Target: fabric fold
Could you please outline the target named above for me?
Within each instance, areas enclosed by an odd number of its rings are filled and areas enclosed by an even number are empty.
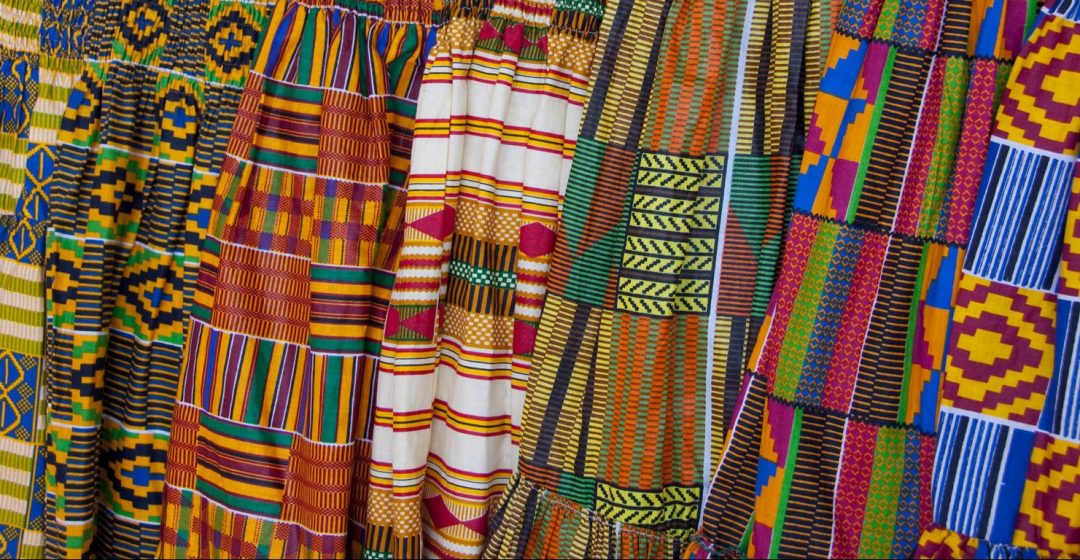
[[[165,478],[165,518],[160,555],[172,558],[341,558],[362,556],[368,501],[367,483],[377,360],[403,226],[404,186],[410,158],[420,77],[437,32],[440,5],[409,0],[279,0],[250,69],[237,77],[244,89],[213,194],[205,208],[210,227],[197,261],[190,329],[186,340]]]
[[[1035,3],[1022,0],[972,2],[965,0],[851,0],[841,10],[809,127],[780,274],[740,393],[729,436],[705,508],[699,546],[688,553],[695,557],[735,546],[746,557],[910,557],[921,533],[931,522],[931,469],[935,450],[937,407],[943,372],[949,311],[956,292],[1000,90],[1034,15]]]
[[[523,416],[520,468],[492,518],[493,535],[485,557],[669,557],[683,553],[698,526],[701,502],[721,449],[753,332],[760,326],[778,265],[779,250],[804,137],[806,106],[812,106],[828,37],[821,34],[834,16],[831,4],[807,1],[721,2],[630,0],[608,5],[597,56],[597,70],[573,162],[552,262],[547,299],[539,325]]]
[[[404,238],[388,314],[376,392],[367,555],[374,557],[479,557],[487,540],[490,511],[517,465],[522,408],[570,164],[575,152],[579,123],[592,72],[593,52],[605,6],[595,0],[467,0],[450,4],[451,17],[440,32],[420,88],[416,138],[408,185]]]

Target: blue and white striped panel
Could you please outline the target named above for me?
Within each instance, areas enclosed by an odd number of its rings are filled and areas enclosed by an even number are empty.
[[[1048,12],[1052,14],[1076,22],[1080,22],[1080,0],[1059,0],[1054,3],[1053,9]],[[1044,6],[1043,11],[1046,12],[1048,11]]]
[[[1027,469],[1034,440],[1034,432],[1015,425],[1004,424],[987,417],[944,408],[941,415],[941,428],[935,460],[932,493],[935,521],[953,531],[997,542],[1011,542],[1015,519],[1024,487]]]
[[[990,145],[966,267],[972,273],[985,278],[1032,289],[1052,290],[1058,269],[1062,245],[1062,235],[1075,159],[1056,157],[1050,154],[1028,150],[994,139]]]
[[[1066,439],[1080,442],[1080,302],[1069,299],[1061,298],[1058,303],[1057,326],[1057,337],[1055,342],[1056,360],[1054,375],[1047,390],[1046,401],[1038,423],[1040,429]]]

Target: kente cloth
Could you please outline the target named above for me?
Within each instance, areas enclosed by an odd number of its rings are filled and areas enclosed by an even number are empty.
[[[694,556],[732,551],[751,557],[911,557],[922,529],[931,523],[930,484],[935,444],[937,408],[950,310],[967,241],[999,93],[1037,11],[1029,0],[849,0],[841,11],[809,128],[780,275],[741,391],[733,423],[706,506]]]
[[[777,268],[782,234],[799,163],[806,121],[824,62],[823,33],[833,15],[831,4],[807,0],[776,1],[622,0],[609,4],[600,33],[594,82],[580,131],[551,264],[547,299],[538,330],[523,415],[520,468],[491,517],[492,533],[485,557],[670,557],[680,554],[698,525],[704,487],[714,469],[753,334],[762,321]]]
[[[69,91],[82,70],[81,55],[92,4],[91,0],[20,0],[0,2],[0,404],[0,527],[0,556],[10,558],[43,558],[45,537],[45,394],[44,371],[45,310],[44,259],[49,187],[57,156],[57,134]]]
[[[67,101],[58,138],[58,153],[50,185],[50,218],[46,244],[46,283],[48,328],[46,514],[46,556],[55,557],[147,558],[154,555],[159,543],[165,462],[183,340],[197,269],[198,248],[207,225],[210,202],[245,77],[268,9],[258,0],[96,0],[79,77]]]
[[[1002,97],[983,175],[971,237],[952,314],[939,420],[939,433],[931,495],[934,526],[923,533],[916,555],[929,558],[1019,558],[1080,557],[1080,227],[1080,1],[1062,0],[1045,9],[1017,59]]]
[[[441,10],[424,0],[280,0],[248,76],[213,202],[209,230],[202,252],[166,471],[166,503],[162,556],[182,558],[291,558],[360,556],[364,547],[375,374],[402,228],[417,97],[426,57],[434,41]]]
[[[405,209],[406,226],[387,318],[376,392],[367,557],[375,558],[479,558],[487,539],[489,517],[517,464],[521,413],[558,225],[559,213],[574,151],[604,4],[596,0],[463,0],[452,3],[453,15],[440,31],[421,84],[417,110],[417,130]]]

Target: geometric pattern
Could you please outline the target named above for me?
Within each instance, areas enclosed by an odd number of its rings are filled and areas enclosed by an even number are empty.
[[[1044,397],[1053,371],[1056,309],[1056,299],[1051,294],[997,283],[967,273],[962,278],[951,330],[952,339],[946,372],[950,380],[945,386],[942,405],[1034,425],[1044,407]]]
[[[376,416],[374,384],[388,308],[404,223],[405,179],[411,154],[419,83],[440,15],[427,2],[278,1],[264,27],[243,1],[209,13],[208,73],[237,85],[236,116],[221,136],[221,152],[198,213],[207,234],[186,262],[191,317],[180,354],[172,436],[165,467],[161,553],[168,557],[360,557],[365,543],[372,425]],[[246,54],[236,49],[251,42],[262,46]]]
[[[410,162],[401,249],[379,361],[372,443],[369,527],[366,556],[477,558],[487,540],[490,510],[500,497],[516,464],[523,404],[571,161],[575,151],[582,106],[592,74],[593,52],[604,13],[603,2],[550,0],[530,1],[524,13],[515,2],[452,2],[448,20],[440,27],[419,88],[414,156]]]
[[[1068,0],[1043,9],[1006,83],[980,193],[971,247],[953,312],[939,421],[942,433],[934,463],[933,498],[934,524],[919,537],[919,556],[1055,557],[1080,555],[1080,426],[1080,352],[1080,303],[1076,299],[1076,225],[1080,208],[1080,98],[1080,4]]]
[[[1042,21],[1029,37],[1025,52],[1014,71],[1012,82],[1002,100],[1002,110],[997,124],[1000,137],[1005,140],[1054,154],[1065,156],[1075,156],[1080,145],[1080,114],[1075,109],[1079,94],[1071,86],[1075,80],[1074,71],[1080,64],[1080,53],[1071,48],[1080,33],[1080,23],[1063,15]],[[1054,11],[1064,15],[1067,8],[1056,6]]]
[[[45,525],[46,446],[45,289],[45,230],[48,222],[50,185],[57,167],[57,134],[64,105],[80,68],[92,2],[80,0],[49,0],[32,2],[4,1],[0,7],[0,142],[0,472],[0,557],[44,557]]]
[[[251,62],[268,7],[264,4],[229,0],[130,1],[98,0],[94,5],[71,94],[59,103],[56,168],[48,186],[50,218],[45,238],[47,284],[49,419],[45,553],[50,556],[144,557],[156,554],[160,539],[165,466],[185,333],[196,280],[198,249],[207,228],[208,183],[215,182],[240,96],[241,76]],[[67,23],[63,20],[47,35],[64,36]]]
[[[1022,47],[1030,2],[1018,0],[984,2],[928,0],[848,0],[839,13],[814,106],[807,111],[808,126],[778,280],[757,337],[724,450],[704,507],[698,554],[720,554],[732,549],[753,558],[799,555],[857,557],[908,557],[934,519],[930,493],[941,386],[958,358],[943,341],[1009,326],[1010,352],[999,359],[1028,375],[1017,391],[992,384],[970,399],[991,408],[1030,414],[1026,395],[1048,381],[1034,367],[1055,360],[1046,343],[1053,328],[1053,306],[1037,294],[1015,311],[982,293],[985,310],[972,308],[972,318],[961,326],[950,321],[964,257],[971,230],[1000,228],[1003,238],[1062,218],[1060,201],[1029,195],[1030,211],[1018,216],[1005,206],[997,223],[973,220],[981,181],[989,159],[1003,175],[1016,174],[1005,153],[989,150],[1000,89]],[[1043,265],[1027,282],[1047,282],[1055,246],[1037,240],[1020,256],[1021,264],[1001,263],[1001,268],[1019,277],[1030,270],[1029,260]],[[786,452],[781,463],[770,440]],[[1009,182],[1020,192],[1029,182]],[[781,402],[787,411],[781,416],[773,402]],[[991,359],[985,351],[970,359]]]
[[[766,318],[799,167],[804,136],[831,40],[828,32],[837,14],[812,2],[662,2],[624,0],[606,5],[592,65],[594,75],[585,105],[554,246],[543,313],[539,316],[521,423],[521,461],[498,507],[492,511],[486,557],[680,557],[697,544],[691,539],[702,521],[701,504],[720,459],[729,424],[744,400],[739,388],[755,334]]]
[[[712,276],[708,261],[715,252],[719,213],[723,197],[722,186],[725,171],[722,156],[712,156],[704,159],[682,158],[660,154],[642,153],[640,157],[618,286],[617,309],[661,317],[670,315],[676,310],[682,313],[708,313]]]

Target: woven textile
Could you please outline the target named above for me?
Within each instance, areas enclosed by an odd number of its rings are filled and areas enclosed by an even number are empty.
[[[489,509],[496,503],[516,465],[522,406],[558,223],[558,215],[574,151],[603,5],[592,0],[467,0],[453,5],[454,14],[441,31],[421,84],[415,145],[409,180],[405,232],[380,361],[372,452],[369,557],[479,557],[486,541]]]
[[[43,25],[43,0],[4,0],[0,5],[0,216],[11,216],[15,211],[17,201],[25,186],[24,178],[28,156],[30,119],[34,111],[37,97],[39,56],[42,46],[38,38]]]
[[[935,459],[932,498],[935,527],[924,532],[917,551],[919,556],[943,558],[1020,558],[1080,556],[1080,286],[1080,50],[1080,1],[1064,0],[1045,10],[1016,62],[1001,101],[975,215],[975,222],[952,318],[942,397],[939,443]]]
[[[165,459],[186,321],[197,270],[197,250],[206,227],[212,192],[243,82],[265,19],[266,5],[248,0],[98,0],[86,52],[87,60],[64,112],[57,165],[50,186],[51,224],[48,231],[47,284],[49,291],[49,398],[46,553],[50,556],[149,557],[155,553],[159,542]]]
[[[750,557],[909,557],[930,517],[930,480],[948,318],[967,241],[999,91],[1035,12],[1027,0],[975,2],[964,0],[849,0],[841,11],[809,131],[780,276],[742,389],[732,429],[706,505],[698,555],[733,548]]]
[[[808,1],[730,2],[623,0],[608,6],[598,44],[595,82],[583,120],[553,256],[546,305],[539,326],[523,416],[520,470],[492,517],[493,533],[485,557],[670,557],[681,552],[698,524],[703,485],[715,466],[752,334],[761,323],[777,266],[780,244],[808,111],[823,63],[821,31],[833,15],[829,4]]]
[[[276,7],[246,84],[212,207],[209,232],[203,248],[166,473],[166,513],[162,552],[164,557],[339,557],[360,555],[364,544],[374,379],[403,221],[404,195],[423,62],[436,36],[437,6],[412,0],[392,0],[382,3],[359,0],[282,0]]]
[[[57,156],[56,136],[68,94],[82,67],[81,56],[91,3],[83,0],[40,0],[32,2],[4,2],[0,8],[0,143],[0,268],[0,403],[0,473],[0,496],[0,557],[30,558],[43,556],[45,517],[45,391],[43,362],[45,329],[44,266],[45,232],[48,215],[48,191]],[[16,194],[12,208],[7,206],[11,192]],[[21,189],[7,191],[21,180]]]

